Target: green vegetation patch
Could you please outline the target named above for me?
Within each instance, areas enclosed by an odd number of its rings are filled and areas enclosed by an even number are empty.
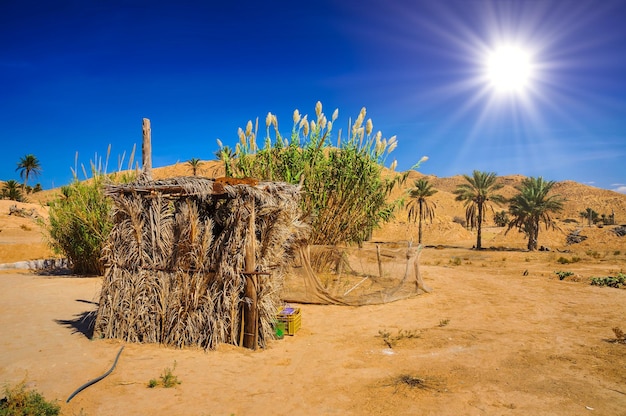
[[[595,277],[591,277],[591,285],[600,286],[606,286],[616,288],[620,288],[626,285],[626,275],[620,272],[617,276]]]
[[[60,406],[54,402],[49,402],[38,392],[34,390],[27,390],[24,381],[12,387],[8,386],[4,389],[5,398],[0,400],[0,416],[52,416],[60,414]]]

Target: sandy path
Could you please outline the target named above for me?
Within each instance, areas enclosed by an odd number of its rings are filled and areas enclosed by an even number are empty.
[[[178,414],[193,415],[329,415],[426,414],[441,415],[573,414],[626,415],[626,346],[607,342],[613,326],[625,328],[626,290],[594,287],[582,282],[561,281],[548,275],[557,267],[547,263],[550,254],[535,253],[530,269],[527,254],[508,255],[505,262],[501,253],[477,253],[466,250],[426,250],[422,256],[424,276],[433,293],[385,305],[354,307],[302,305],[303,327],[295,336],[272,342],[266,350],[252,351],[226,346],[208,352],[192,349],[177,350],[153,345],[127,344],[115,371],[106,379],[80,393],[68,404],[63,403],[64,414],[108,415]],[[100,278],[47,277],[6,272],[0,273],[0,324],[3,334],[0,344],[0,382],[14,383],[24,379],[48,397],[64,401],[78,386],[108,370],[122,342],[107,340],[90,340],[75,328],[81,315],[94,309],[100,284]],[[176,362],[175,373],[183,383],[172,389],[148,389],[146,384]],[[400,330],[418,332],[420,337],[398,340],[390,350],[378,333],[386,330],[394,336]],[[403,375],[422,380],[426,388],[412,387],[397,380]],[[445,264],[450,257],[464,256],[466,264],[456,267]],[[578,267],[612,268],[620,266],[599,264]],[[530,270],[529,276],[521,276],[524,269]]]

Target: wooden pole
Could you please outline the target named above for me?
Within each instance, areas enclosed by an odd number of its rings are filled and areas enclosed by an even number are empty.
[[[152,162],[151,153],[151,133],[150,120],[147,118],[143,118],[142,128],[143,130],[142,153],[142,166],[143,174],[149,179],[151,179]]]
[[[254,273],[256,268],[255,259],[255,210],[254,199],[249,200],[249,211],[248,236],[245,248],[245,272],[250,274],[246,275],[245,296],[251,302],[244,305],[244,328],[243,346],[255,350],[258,344],[259,319],[258,312],[258,292],[257,288],[258,282],[258,277]]]
[[[381,279],[383,276],[383,272],[382,265],[381,261],[380,248],[379,244],[376,244],[376,250],[378,266],[379,276]]]

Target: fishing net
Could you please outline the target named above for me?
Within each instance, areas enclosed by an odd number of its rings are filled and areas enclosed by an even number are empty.
[[[419,258],[423,247],[402,246],[396,243],[365,243],[361,247],[313,246],[302,247],[297,250],[295,258],[285,275],[282,297],[286,302],[325,304],[350,305],[354,306],[386,303],[410,297],[430,290],[422,281],[419,271]]]

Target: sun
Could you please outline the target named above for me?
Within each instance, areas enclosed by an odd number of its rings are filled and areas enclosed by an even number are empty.
[[[533,65],[531,53],[521,47],[508,45],[506,46],[500,46],[488,52],[485,61],[485,74],[488,84],[498,93],[502,93],[515,94],[522,93],[529,87],[533,77]]]

